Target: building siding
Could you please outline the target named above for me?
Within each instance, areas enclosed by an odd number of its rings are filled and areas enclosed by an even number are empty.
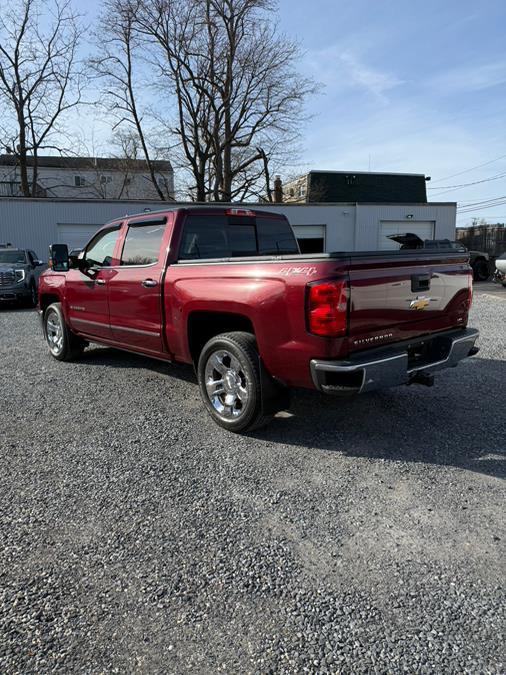
[[[380,205],[376,204],[372,205],[358,204],[356,208],[356,221],[354,250],[376,250],[378,246],[378,235],[381,221],[406,221],[406,232],[410,232],[409,227],[410,222],[423,221],[433,221],[435,225],[434,238],[455,240],[456,205],[452,203],[448,204],[433,204],[429,203],[416,205],[404,204]],[[406,217],[412,215],[412,220]]]
[[[298,226],[326,226],[326,251],[367,250],[377,250],[378,236],[381,220],[406,221],[406,231],[409,231],[409,223],[419,221],[435,221],[435,238],[455,239],[456,204],[452,203],[440,204],[402,205],[352,204],[247,204],[251,208],[281,213],[286,216],[296,231]],[[163,203],[159,201],[58,200],[21,198],[17,199],[0,199],[0,242],[10,242],[16,246],[34,249],[42,259],[47,259],[48,246],[58,241],[58,225],[100,226],[113,219],[142,212],[146,209],[155,210],[162,208],[184,207],[189,204]],[[405,218],[409,214],[414,215],[412,220]]]
[[[136,199],[152,200],[157,198],[157,192],[151,180],[149,173],[145,171],[99,168],[91,165],[87,167],[52,167],[40,166],[38,170],[37,181],[39,188],[46,192],[42,195],[51,198],[96,199],[119,199],[123,200]],[[4,188],[0,196],[21,196],[19,168],[0,164],[0,187]],[[156,176],[162,187],[162,191],[171,199],[174,195],[174,183],[172,171],[160,173],[156,170]],[[85,184],[78,186],[74,185],[76,177],[83,180]],[[32,171],[29,167],[28,175],[31,182]]]

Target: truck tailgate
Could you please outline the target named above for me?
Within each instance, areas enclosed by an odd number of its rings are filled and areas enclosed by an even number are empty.
[[[466,253],[441,253],[413,251],[394,252],[390,257],[368,254],[352,256],[349,269],[350,289],[349,352],[420,336],[437,331],[466,325],[470,301],[470,271]]]

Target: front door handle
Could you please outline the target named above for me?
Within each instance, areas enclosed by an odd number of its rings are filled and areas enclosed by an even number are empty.
[[[96,284],[101,285],[105,285],[106,283],[107,282],[103,279],[96,279]]]
[[[141,282],[143,286],[148,288],[157,286],[157,281],[152,279],[145,279],[145,280]]]

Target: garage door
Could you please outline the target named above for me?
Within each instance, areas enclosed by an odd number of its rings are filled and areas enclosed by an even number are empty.
[[[293,229],[300,247],[301,253],[317,253],[325,251],[325,225],[307,225],[303,226],[294,226]]]
[[[406,220],[404,221],[381,221],[380,226],[378,246],[379,250],[394,250],[399,249],[400,245],[392,240],[388,239],[388,235],[396,234],[413,233],[420,237],[422,240],[434,238],[435,225],[434,221],[422,221]]]
[[[75,224],[58,224],[58,242],[66,244],[70,249],[81,248],[88,242],[101,225],[97,224]]]

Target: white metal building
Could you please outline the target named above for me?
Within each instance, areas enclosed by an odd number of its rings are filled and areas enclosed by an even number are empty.
[[[333,203],[317,204],[248,204],[247,207],[284,213],[292,224],[302,249],[308,252],[355,250],[384,250],[397,248],[397,244],[386,238],[388,234],[407,232],[418,234],[422,239],[441,238],[455,239],[456,203],[398,204]],[[65,243],[71,248],[81,248],[100,226],[112,219],[145,211],[186,205],[170,203],[165,205],[159,201],[131,201],[44,199],[18,198],[1,198],[0,203],[0,242],[35,250],[42,259],[46,259],[50,243]]]

